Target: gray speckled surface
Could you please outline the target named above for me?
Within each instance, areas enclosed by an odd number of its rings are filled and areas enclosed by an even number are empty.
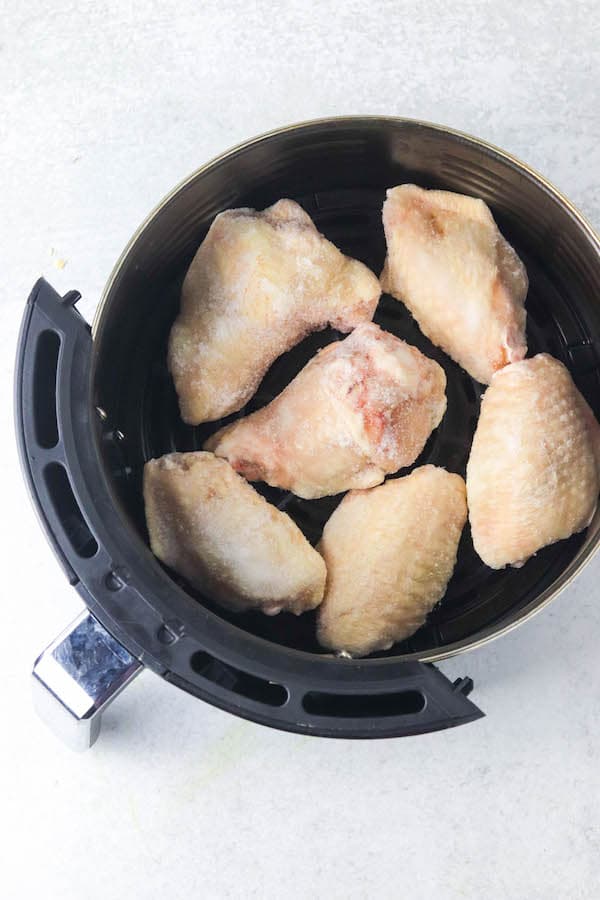
[[[406,893],[415,898],[596,898],[600,831],[600,595],[600,558],[540,616],[494,644],[441,666],[448,673],[475,677],[475,699],[489,715],[473,726],[421,738],[373,743],[330,742],[278,733],[228,717],[145,674],[124,693],[107,716],[103,738],[88,755],[74,756],[43,730],[31,711],[27,673],[35,655],[79,609],[39,530],[16,469],[10,407],[13,354],[23,302],[35,278],[42,272],[60,289],[80,288],[85,312],[91,312],[112,265],[134,228],[165,192],[206,159],[247,136],[302,118],[345,113],[399,114],[431,120],[476,134],[514,152],[552,179],[598,227],[600,220],[599,22],[595,3],[384,2],[172,3],[9,2],[4,5],[0,51],[0,152],[2,179],[0,322],[2,523],[3,707],[0,778],[4,822],[2,890],[12,900],[37,896],[67,900],[115,897],[298,898],[394,898]]]

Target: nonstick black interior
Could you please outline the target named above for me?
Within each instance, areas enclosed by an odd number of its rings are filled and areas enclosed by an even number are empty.
[[[175,392],[166,367],[166,338],[178,308],[181,280],[215,213],[232,205],[263,208],[283,196],[297,200],[312,217],[320,231],[346,253],[364,262],[378,275],[386,252],[380,213],[386,187],[408,181],[482,196],[490,205],[500,227],[526,264],[531,284],[527,300],[529,356],[545,350],[565,362],[596,414],[600,414],[600,378],[597,352],[600,323],[592,279],[598,278],[570,211],[560,207],[538,182],[493,152],[461,137],[412,123],[367,119],[287,131],[246,148],[199,175],[173,197],[139,237],[109,291],[95,336],[95,400],[108,414],[103,452],[109,476],[132,524],[146,538],[141,489],[143,462],[171,451],[199,449],[207,437],[224,423],[269,403],[324,344],[344,337],[330,329],[312,335],[274,363],[250,404],[229,419],[193,428],[180,421]],[[597,519],[588,531],[541,551],[521,569],[489,570],[474,553],[468,526],[462,538],[457,566],[446,595],[416,636],[381,655],[392,656],[435,649],[475,639],[480,632],[518,618],[548,588],[559,583],[598,529]],[[380,326],[415,345],[446,369],[448,411],[415,464],[434,463],[464,475],[483,388],[425,337],[403,305],[384,294],[374,319]],[[219,615],[252,633],[285,646],[320,653],[315,637],[314,615],[266,617],[256,613],[235,616],[219,609],[172,573],[180,585]],[[290,515],[314,545],[341,496],[308,501],[258,483],[257,490]]]

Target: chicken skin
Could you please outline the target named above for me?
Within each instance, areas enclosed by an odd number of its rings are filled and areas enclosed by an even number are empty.
[[[600,439],[600,428],[591,410],[575,386],[566,367],[546,353],[508,366],[496,374],[485,394],[467,468],[467,485],[469,512],[474,546],[481,559],[491,568],[498,569],[510,564],[518,566],[543,547],[580,531],[588,525],[595,511],[600,484],[598,470]]]
[[[354,656],[363,656],[377,650],[384,650],[413,634],[424,622],[431,609],[444,595],[455,565],[459,541],[467,516],[465,485],[462,477],[427,464],[404,476],[367,491],[352,491],[345,497],[327,522],[319,547],[327,567],[327,581],[324,600],[318,611],[318,639],[321,645],[332,650],[344,650]]]
[[[322,349],[275,399],[265,407],[219,431],[206,442],[205,448],[229,460],[234,469],[250,480],[260,480],[308,499],[334,494],[350,489],[367,488],[381,483],[386,475],[413,463],[443,416],[446,406],[446,378],[442,368],[419,351],[371,323],[357,326],[351,335]]]
[[[482,200],[441,190],[424,190],[414,185],[406,184],[388,190],[383,209],[383,220],[388,253],[381,279],[382,289],[405,304],[426,336],[442,349],[480,383],[489,383],[495,371],[510,363],[523,359],[527,353],[524,303],[528,287],[527,272],[517,254],[500,233],[489,209]]]
[[[284,609],[298,614],[318,606],[323,596],[326,573],[324,562],[291,519],[266,501],[224,461],[204,452],[170,453],[146,463],[144,471],[144,494],[146,517],[152,550],[159,559],[180,574],[193,586],[227,609],[239,612],[257,608],[270,616]]]
[[[379,281],[365,265],[344,255],[319,233],[307,213],[292,200],[281,200],[262,212],[246,209],[231,209],[217,215],[191,264],[183,283],[180,312],[171,330],[168,352],[168,365],[176,386],[182,419],[190,425],[215,420],[241,409],[256,391],[263,376],[274,360],[312,331],[321,330],[329,324],[345,333],[372,318],[380,295]]]

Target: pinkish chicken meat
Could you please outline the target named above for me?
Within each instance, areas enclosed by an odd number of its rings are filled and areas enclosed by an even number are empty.
[[[167,361],[177,390],[182,418],[190,425],[215,420],[240,409],[256,391],[266,371],[275,359],[312,331],[323,329],[328,323],[343,332],[372,319],[380,294],[379,281],[365,265],[344,255],[319,233],[307,213],[292,200],[281,200],[261,213],[250,209],[231,209],[216,216],[183,281],[181,308],[170,335]]]
[[[507,364],[523,359],[527,353],[524,303],[528,287],[526,269],[516,253],[500,233],[489,209],[482,200],[446,191],[425,190],[414,185],[406,184],[389,190],[382,211],[388,253],[381,279],[382,289],[406,305],[427,337],[446,352],[477,381],[488,384],[495,372]]]
[[[443,416],[446,406],[444,371],[439,365],[405,342],[369,323],[358,327],[343,341],[330,344],[313,358],[279,396],[261,410],[220,430],[206,442],[205,448],[228,460],[235,469],[250,480],[262,480],[271,485],[292,491],[303,498],[317,498],[355,488],[367,488],[381,483],[385,476],[413,463]]]
[[[346,651],[356,657],[387,648],[413,634],[424,622],[428,614],[444,594],[456,562],[458,545],[467,516],[465,485],[461,477],[431,465],[416,468],[410,475],[389,481],[369,491],[353,491],[346,495],[326,524],[318,547],[328,568],[325,596],[317,614],[319,642],[326,648]]]
[[[146,518],[152,550],[159,559],[186,579],[193,587],[208,594],[223,607],[239,613],[254,608],[272,616],[284,609],[298,615],[317,606],[323,597],[326,574],[324,562],[288,515],[272,506],[224,461],[204,452],[170,453],[147,462],[144,468],[144,495]]]
[[[599,490],[600,428],[591,410],[577,389],[564,365],[546,353],[505,367],[496,374],[485,394],[467,468],[467,492],[473,542],[476,550],[486,564],[495,569],[511,564],[520,565],[543,547],[581,531],[588,525],[596,509]]]

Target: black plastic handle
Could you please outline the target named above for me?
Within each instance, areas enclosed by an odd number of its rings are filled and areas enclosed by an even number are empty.
[[[109,492],[95,442],[111,438],[112,426],[94,406],[90,381],[92,341],[89,327],[73,306],[80,295],[73,291],[61,298],[44,279],[38,280],[28,300],[19,343],[16,374],[16,426],[23,468],[43,526],[67,576],[101,624],[136,658],[183,689],[223,709],[264,724],[302,733],[333,737],[362,738],[402,736],[434,731],[470,722],[484,715],[468,698],[472,685],[470,678],[452,682],[433,666],[416,661],[332,659],[281,649],[228,624],[193,600],[176,586],[122,516]]]
[[[163,618],[149,606],[121,570],[121,559],[117,549],[126,543],[127,527],[115,509],[107,488],[94,442],[94,430],[100,422],[90,392],[92,341],[90,327],[74,307],[81,294],[72,290],[62,297],[41,277],[28,297],[21,328],[15,369],[15,426],[22,468],[39,518],[48,540],[69,581],[104,627],[138,659],[145,658],[144,642],[162,626]],[[148,659],[153,668],[162,673],[165,668],[158,660]]]
[[[404,664],[401,688],[391,692],[360,694],[344,694],[312,691],[302,697],[302,709],[311,713],[313,717],[326,716],[336,723],[343,717],[346,727],[351,726],[356,733],[368,738],[374,729],[381,738],[386,732],[391,736],[400,734],[407,736],[440,730],[473,721],[484,714],[467,698],[474,686],[470,678],[457,679],[453,684],[434,666],[416,662]]]
[[[77,537],[73,509],[65,509],[68,499],[58,502],[59,509],[64,509],[64,516],[56,514],[61,481],[66,475],[66,471],[57,467],[65,463],[65,441],[58,420],[67,414],[63,403],[69,399],[61,392],[58,382],[59,365],[65,367],[84,384],[89,365],[91,340],[90,328],[73,306],[81,296],[74,290],[61,297],[41,278],[35,285],[28,299],[21,329],[16,365],[15,384],[15,409],[17,438],[23,470],[47,536],[71,584],[78,583],[78,576],[68,557],[72,556],[68,549],[72,542],[75,556],[83,547],[85,526],[81,523]]]
[[[442,730],[475,721],[485,715],[469,698],[474,684],[469,677],[452,682],[433,665],[416,662],[397,662],[393,678],[388,671],[385,677],[367,678],[368,666],[361,660],[335,660],[347,670],[335,684],[312,673],[300,679],[292,676],[285,679],[285,686],[263,681],[203,653],[201,674],[205,687],[197,679],[193,685],[170,672],[166,676],[167,680],[203,699],[242,716],[287,730],[324,737],[364,739],[409,736]],[[255,707],[250,716],[240,704],[232,708],[232,696],[261,696],[271,707],[267,714],[259,715]]]

